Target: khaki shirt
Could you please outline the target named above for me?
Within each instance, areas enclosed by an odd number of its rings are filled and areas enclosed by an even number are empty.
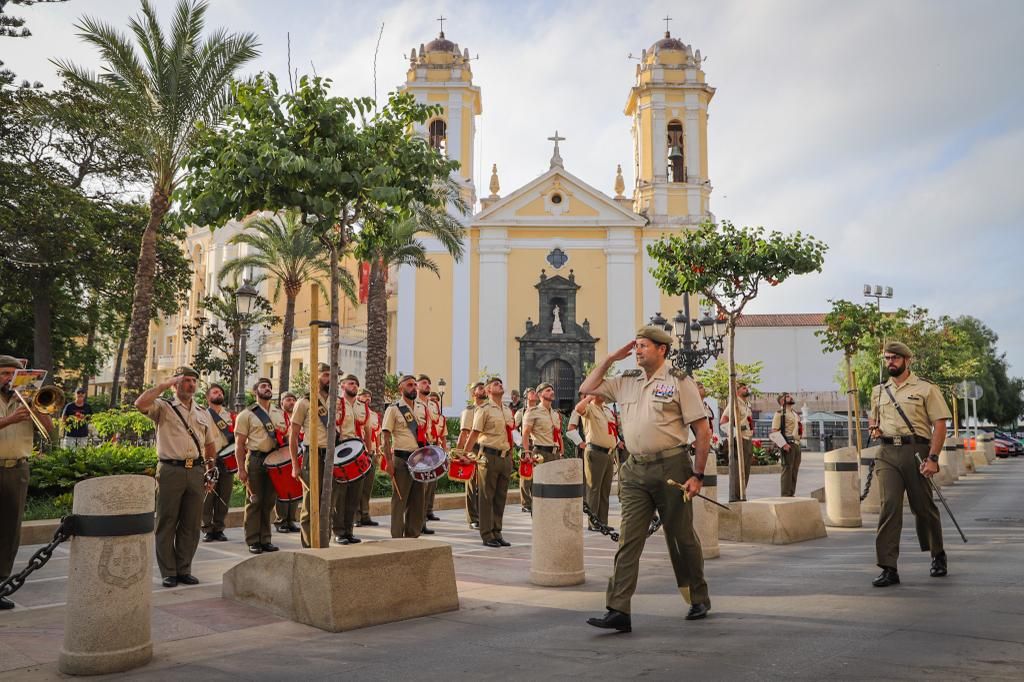
[[[532,407],[524,407],[517,411],[514,415],[514,428],[518,429],[522,429],[525,416],[526,412]]]
[[[344,403],[344,419],[342,419],[340,429],[340,439],[358,438],[363,441],[363,430],[369,417],[368,413],[369,411],[365,404],[355,399],[350,403],[346,397],[342,397],[340,403]],[[363,426],[357,430],[356,425],[357,420]],[[339,404],[338,417],[341,418],[341,404]]]
[[[786,409],[785,413],[786,421],[786,430],[781,434],[786,438],[790,440],[795,440],[799,439],[799,430],[800,416],[792,409]],[[771,431],[780,431],[781,427],[781,423],[782,411],[777,411],[772,418]]]
[[[555,411],[540,404],[528,410],[523,420],[523,428],[530,428],[533,445],[549,447],[556,446],[554,432],[556,428],[560,429],[560,417]]]
[[[444,441],[444,434],[446,427],[446,423],[439,410],[435,404],[429,400],[425,401],[417,398],[417,402],[420,402],[424,407],[425,412],[429,417],[429,425],[426,432],[428,443],[441,445]],[[435,430],[440,434],[436,439],[434,436]]]
[[[472,430],[480,432],[478,443],[483,446],[497,450],[506,451],[510,449],[507,428],[514,426],[514,416],[510,408],[504,405],[499,405],[489,399],[485,404],[477,408],[474,415]]]
[[[631,453],[642,455],[652,455],[688,442],[687,425],[704,417],[703,406],[695,383],[690,377],[672,375],[668,363],[664,363],[648,380],[644,370],[630,370],[617,377],[606,378],[594,392],[619,406],[626,448]]]
[[[184,460],[189,459],[202,459],[205,454],[202,450],[206,444],[214,445],[216,429],[209,414],[193,400],[189,411],[175,395],[169,403],[161,398],[156,399],[146,414],[156,425],[156,449],[160,459]],[[187,422],[199,441],[200,449],[197,450],[195,443],[180,419],[174,414],[175,410]]]
[[[476,409],[476,405],[470,405],[461,413],[460,420],[460,430],[468,431],[472,429],[473,419]]]
[[[303,434],[305,439],[308,440],[310,432],[311,401],[308,397],[304,397],[297,402],[293,411],[292,418],[292,423],[299,425]],[[317,444],[317,448],[326,448],[327,444],[327,430],[322,422],[318,425]],[[327,402],[330,396],[322,391],[320,391],[319,408],[326,411]]]
[[[588,443],[604,448],[613,448],[616,444],[615,438],[611,435],[609,425],[614,423],[614,415],[606,405],[599,405],[591,401],[587,406],[585,412],[582,416],[582,420]]]
[[[19,423],[10,425],[0,430],[0,460],[15,460],[29,457],[32,452],[34,431],[35,427],[30,419]],[[0,393],[0,418],[5,418],[12,414],[19,408],[23,406],[20,400],[12,393],[8,399]]]
[[[911,373],[906,381],[898,388],[892,378],[885,384],[893,394],[905,414],[913,426],[915,434],[922,437],[931,437],[933,421],[951,418],[951,414],[939,388],[935,385]],[[876,387],[872,393],[871,417],[876,421],[884,436],[907,436],[911,435],[906,423],[899,414],[884,388]]]
[[[750,426],[750,420],[752,417],[752,411],[748,401],[744,399],[739,399],[738,405],[739,425],[739,432],[742,439],[752,439],[752,430]],[[730,421],[725,424],[731,424],[733,419],[732,404],[730,400],[726,407],[725,415],[729,417]]]
[[[404,405],[412,412],[417,424],[417,428],[425,427],[426,419],[425,405],[417,399],[411,408],[402,398],[399,402],[388,406],[383,417],[382,430],[391,433],[393,450],[400,451],[415,451],[420,447],[416,439],[412,434],[398,405]]]
[[[246,448],[250,451],[261,453],[268,453],[279,448],[275,436],[268,433],[263,423],[250,407],[239,414],[236,423],[236,436],[245,435],[247,439]],[[285,429],[285,421],[284,410],[272,404],[267,412],[275,429],[283,433]]]
[[[223,433],[215,421],[211,416],[211,420],[214,432],[214,447],[218,452],[224,448],[228,443],[228,439]],[[218,409],[216,406],[209,406],[206,410],[213,409],[227,425],[231,425],[231,415],[230,411],[222,407]]]

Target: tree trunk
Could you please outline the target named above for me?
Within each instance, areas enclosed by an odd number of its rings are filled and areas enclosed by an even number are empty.
[[[729,416],[732,427],[731,443],[733,452],[737,459],[737,470],[739,478],[738,485],[741,500],[746,500],[745,467],[743,452],[741,431],[739,423],[739,415],[737,389],[736,385],[737,379],[734,354],[735,346],[735,319],[731,314],[727,325],[728,344],[729,372],[729,402],[732,406],[731,412]]]
[[[156,248],[160,225],[169,208],[169,197],[154,187],[150,200],[151,215],[142,237],[139,259],[136,271],[131,318],[125,381],[126,387],[124,399],[126,403],[132,402],[142,390],[145,376],[145,364],[149,342],[149,328],[152,316],[152,306],[154,291],[154,280],[156,269]]]
[[[367,303],[367,346],[366,385],[372,396],[372,408],[380,413],[385,403],[385,380],[388,344],[387,315],[387,296],[385,278],[387,266],[375,259],[370,268],[370,278]]]
[[[332,243],[330,249],[330,274],[331,278],[330,301],[330,348],[329,352],[330,378],[327,420],[328,424],[327,437],[327,452],[322,478],[320,513],[320,525],[321,547],[329,547],[332,490],[334,486],[332,461],[336,438],[336,430],[334,426],[336,419],[338,395],[338,365],[337,360],[340,348],[339,309],[339,245]]]
[[[281,351],[279,386],[278,394],[290,390],[290,363],[293,341],[296,300],[301,289],[293,291],[290,287],[285,289],[286,303]]]
[[[853,405],[855,387],[853,383],[853,375],[850,355],[845,353],[846,375],[846,381],[848,388],[847,392],[848,406],[848,446],[853,448],[854,444]]]
[[[89,348],[93,348],[96,343],[96,333],[97,322],[94,314],[90,314],[90,324],[85,345]],[[88,390],[92,373],[91,371],[87,371],[82,374],[80,387],[86,391],[86,395],[88,395]],[[95,306],[91,309],[95,312]]]
[[[125,329],[120,335],[113,373],[110,398],[110,408],[117,407],[120,390],[120,378],[123,359],[127,339],[130,320],[125,322]]]
[[[45,384],[53,383],[52,315],[52,298],[50,284],[40,279],[36,284],[32,293],[34,322],[33,335],[33,361],[32,366],[37,369],[44,369],[48,372]]]

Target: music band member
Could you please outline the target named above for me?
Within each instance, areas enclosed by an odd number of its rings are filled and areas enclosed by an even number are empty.
[[[417,400],[416,376],[404,374],[399,381],[400,399],[386,408],[382,425],[382,449],[392,480],[393,491],[391,501],[391,534],[393,538],[415,538],[420,535],[425,521],[425,500],[426,486],[413,480],[407,460],[413,452],[426,444],[425,428],[427,419],[425,405]]]
[[[250,553],[257,554],[278,551],[278,547],[272,544],[271,518],[278,497],[265,464],[266,457],[272,452],[286,445],[286,435],[287,424],[284,410],[272,404],[273,388],[269,378],[259,378],[253,388],[257,403],[239,413],[235,430],[239,480],[246,486],[247,496],[243,522],[246,542]]]
[[[210,493],[204,498],[202,520],[203,542],[220,541],[228,541],[224,532],[227,515],[233,487],[235,474],[227,470],[219,455],[217,464],[218,472],[217,481]],[[207,408],[214,426],[215,448],[219,454],[224,448],[234,442],[234,428],[235,416],[225,406],[225,391],[220,384],[214,383],[209,386],[206,394]]]

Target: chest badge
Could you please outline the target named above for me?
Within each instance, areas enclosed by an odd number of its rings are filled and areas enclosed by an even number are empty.
[[[674,397],[676,388],[674,384],[664,383],[657,383],[654,388],[654,398],[659,399],[670,399]]]

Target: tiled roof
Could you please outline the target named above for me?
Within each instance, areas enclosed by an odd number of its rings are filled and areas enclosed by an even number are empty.
[[[804,313],[800,314],[758,314],[742,315],[737,321],[737,327],[817,327],[824,326],[825,313]]]

